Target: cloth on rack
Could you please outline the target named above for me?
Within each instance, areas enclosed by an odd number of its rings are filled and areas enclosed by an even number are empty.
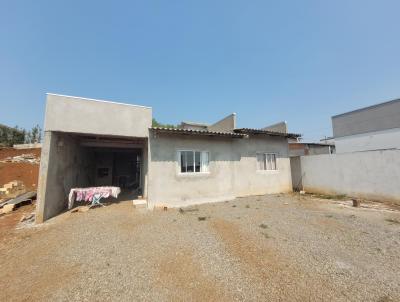
[[[106,186],[100,187],[77,188],[73,188],[70,190],[68,202],[68,209],[72,209],[73,205],[75,201],[84,201],[93,203],[94,201],[98,201],[102,198],[107,198],[111,196],[117,198],[121,191],[120,187]]]

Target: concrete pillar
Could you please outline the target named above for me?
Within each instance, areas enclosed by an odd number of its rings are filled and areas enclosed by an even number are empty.
[[[148,146],[149,148],[149,142],[150,141],[146,140],[142,151],[142,170],[141,172],[143,196],[144,199],[147,199],[148,195],[148,170],[149,164],[148,166],[149,156],[148,157],[149,153]]]
[[[39,171],[38,188],[37,195],[36,216],[36,220],[35,218],[36,223],[44,223],[45,198],[47,186],[47,179],[49,163],[50,151],[52,142],[54,139],[54,134],[50,131],[45,131],[43,141],[41,152],[41,158]]]

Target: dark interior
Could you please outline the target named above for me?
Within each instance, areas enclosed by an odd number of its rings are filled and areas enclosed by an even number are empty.
[[[94,147],[86,147],[89,155],[87,158],[88,159],[89,177],[89,186],[116,186],[121,188],[121,193],[117,201],[135,199],[138,195],[142,195],[141,173],[142,157],[142,149],[113,148]],[[111,201],[116,201],[114,198],[108,200]]]

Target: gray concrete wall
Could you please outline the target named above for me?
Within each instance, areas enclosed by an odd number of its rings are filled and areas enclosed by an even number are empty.
[[[233,113],[219,121],[210,126],[208,126],[208,130],[210,131],[221,132],[233,132],[233,131],[236,127],[236,115],[237,114]]]
[[[329,154],[332,153],[331,150],[334,151],[336,147],[327,145],[321,145],[302,143],[293,143],[289,144],[289,154],[291,157],[309,155]]]
[[[314,145],[309,145],[308,148],[308,155],[315,155],[326,154],[330,154],[330,146]]]
[[[364,108],[332,117],[333,131],[335,139],[346,136],[364,133],[379,131],[396,128],[400,128],[400,99]]]
[[[336,151],[338,153],[342,153],[362,151],[368,151],[386,149],[400,149],[400,128],[395,128],[386,130],[353,135],[344,137],[340,137],[335,139]]]
[[[48,94],[46,107],[44,131],[55,131],[77,133],[137,137],[148,137],[148,129],[152,123],[152,109],[147,107],[103,101],[66,96]]]
[[[286,120],[272,125],[267,126],[261,129],[265,130],[277,132],[286,133],[288,132],[288,128]]]
[[[40,223],[58,214],[67,208],[67,200],[70,189],[78,185],[83,186],[88,186],[93,176],[89,173],[93,170],[92,166],[94,162],[90,159],[94,157],[89,153],[88,149],[80,147],[77,139],[65,133],[49,132],[45,133],[41,156],[41,162],[39,172],[38,201],[36,212],[36,221]]]
[[[213,138],[186,136],[176,136],[157,134],[156,137],[150,135],[149,144],[149,174],[148,199],[149,207],[159,204],[174,207],[200,203],[226,200],[241,196],[291,191],[291,185],[290,166],[286,138],[253,138],[247,139]],[[208,151],[210,156],[209,173],[179,173],[178,151],[190,149]],[[257,171],[256,152],[277,152],[277,161],[278,171]]]
[[[290,164],[287,139],[282,137],[275,137],[260,135],[262,136],[252,136],[247,139],[234,140],[233,152],[236,158],[240,158],[240,161],[236,161],[234,165],[235,169],[234,173],[235,177],[234,190],[236,196],[259,195],[286,192],[292,191],[292,186]],[[258,171],[257,166],[256,153],[276,153],[277,170],[269,171]]]
[[[400,150],[382,150],[380,151],[372,151],[325,155],[305,156],[301,156],[301,162],[302,184],[305,191],[311,192],[331,194],[342,194],[375,200],[386,200],[400,203]]]

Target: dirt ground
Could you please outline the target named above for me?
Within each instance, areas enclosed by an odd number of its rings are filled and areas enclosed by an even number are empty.
[[[36,190],[38,181],[39,164],[23,163],[0,163],[0,187],[7,183],[15,180],[19,180],[23,182],[27,190]],[[0,148],[0,160],[3,160],[8,157],[12,157],[24,154],[33,154],[37,157],[40,157],[41,148],[29,149],[19,149],[21,150],[10,148]]]
[[[37,157],[40,157],[41,153],[41,148],[20,149],[8,148],[4,147],[0,147],[0,160],[2,160],[8,157],[12,157],[17,156],[24,154],[33,154]]]
[[[237,199],[226,202],[202,205],[180,210],[157,211],[135,210],[129,202],[115,204],[81,213],[65,213],[39,226],[21,229],[17,224],[7,232],[0,232],[0,301],[400,301],[400,212],[380,204],[371,204],[361,208],[352,208],[349,201],[327,200],[298,195],[268,195]],[[22,207],[12,214],[0,217],[0,223],[21,211],[29,212],[31,208]]]

